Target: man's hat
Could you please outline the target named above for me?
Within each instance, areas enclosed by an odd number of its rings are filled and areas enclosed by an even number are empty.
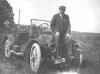
[[[66,8],[66,6],[61,6],[60,5],[59,10],[65,10]]]

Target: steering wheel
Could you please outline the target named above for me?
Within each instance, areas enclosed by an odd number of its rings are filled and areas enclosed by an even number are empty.
[[[38,26],[38,27],[42,29],[47,29],[49,27],[48,23],[43,23]]]

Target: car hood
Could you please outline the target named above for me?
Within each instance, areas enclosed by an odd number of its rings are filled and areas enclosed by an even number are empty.
[[[40,35],[38,38],[34,39],[39,42],[41,44],[46,44],[50,43],[50,42],[53,38],[53,36],[51,35],[45,34]]]

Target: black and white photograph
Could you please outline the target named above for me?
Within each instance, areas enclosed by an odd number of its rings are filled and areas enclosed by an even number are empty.
[[[100,28],[100,0],[0,0],[0,74],[100,74]]]

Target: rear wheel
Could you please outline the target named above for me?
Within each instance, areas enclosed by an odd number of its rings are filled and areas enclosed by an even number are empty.
[[[40,46],[36,43],[34,43],[31,48],[30,53],[30,66],[31,70],[35,73],[37,73],[39,69],[41,60],[41,53]]]

